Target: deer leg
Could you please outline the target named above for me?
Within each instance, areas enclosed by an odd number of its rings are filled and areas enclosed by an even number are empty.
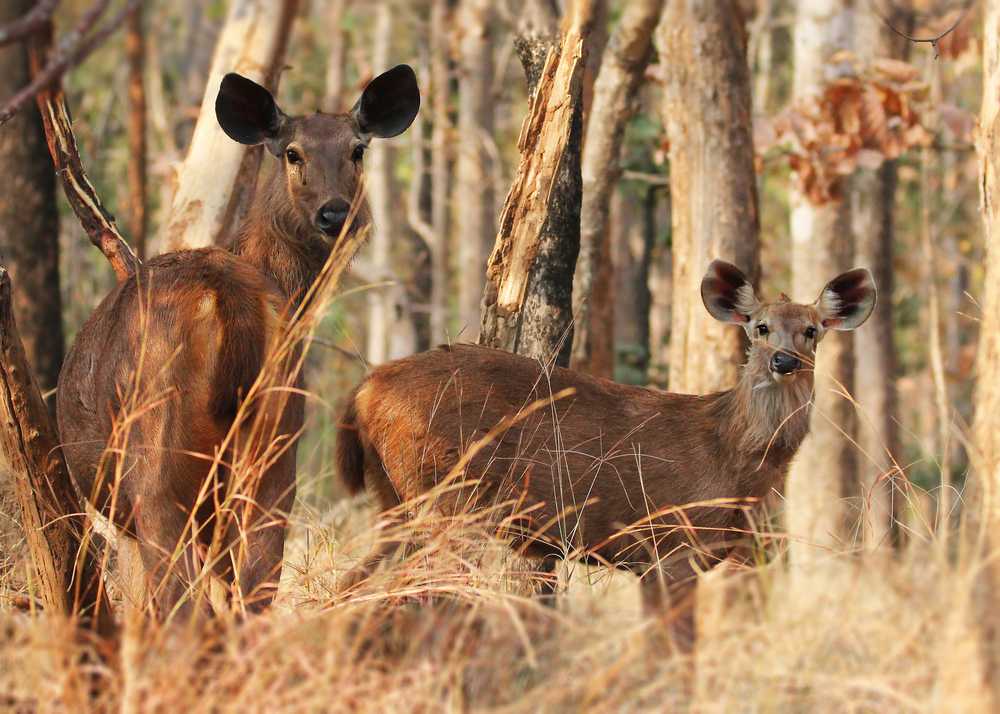
[[[693,568],[686,562],[679,562],[668,565],[654,566],[640,577],[640,588],[643,610],[646,614],[661,618],[668,627],[674,646],[683,651],[689,651],[693,648],[695,640],[695,616],[696,576]]]
[[[536,596],[543,605],[554,608],[558,605],[558,597],[559,578],[556,570],[558,563],[557,557],[549,556],[538,559],[536,568],[538,585],[536,592]]]
[[[148,577],[148,583],[162,620],[176,616],[182,620],[190,619],[196,612],[193,588],[200,574],[200,563],[196,540],[188,529],[188,514],[169,498],[149,498],[150,507],[140,508],[136,520],[136,527],[142,560]],[[207,603],[197,609],[208,612]]]

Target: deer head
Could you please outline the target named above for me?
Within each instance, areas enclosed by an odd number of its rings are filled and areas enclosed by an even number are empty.
[[[301,237],[307,236],[327,247],[341,233],[362,176],[362,159],[372,138],[391,138],[405,131],[416,116],[420,103],[420,96],[413,70],[408,65],[399,65],[372,79],[350,112],[343,114],[316,113],[298,117],[287,116],[265,88],[238,74],[230,73],[223,78],[216,102],[216,114],[221,127],[230,138],[245,145],[262,145],[282,162],[260,200],[266,201],[274,219],[286,222],[285,234]],[[357,230],[369,221],[367,210],[361,210],[350,229]]]
[[[766,303],[759,300],[752,286],[739,268],[717,259],[711,263],[701,285],[702,299],[708,311],[717,320],[742,326],[750,340],[746,369],[754,376],[755,385],[778,385],[792,382],[807,374],[811,377],[817,347],[829,330],[853,330],[865,322],[875,307],[876,291],[872,275],[867,269],[855,269],[844,273],[827,283],[816,300],[810,304],[793,303],[783,294],[774,302]]]

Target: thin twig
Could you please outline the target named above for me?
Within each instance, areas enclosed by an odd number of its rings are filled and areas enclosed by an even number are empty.
[[[939,51],[938,44],[940,40],[955,30],[964,19],[973,5],[975,0],[967,0],[964,7],[954,22],[946,30],[934,37],[926,38],[920,38],[914,37],[897,29],[890,21],[877,7],[874,0],[870,0],[870,6],[877,17],[895,34],[913,43],[929,43],[934,49],[934,58],[939,59]]]
[[[40,91],[50,86],[68,70],[81,62],[108,39],[123,23],[126,18],[144,0],[131,0],[105,25],[88,36],[84,37],[87,31],[95,24],[107,2],[99,0],[83,17],[74,31],[60,42],[58,48],[49,59],[44,68],[34,75],[32,81],[0,106],[0,126],[4,125]]]
[[[50,20],[58,4],[58,0],[40,0],[33,8],[22,16],[0,27],[0,47],[7,45],[20,40],[43,28]]]

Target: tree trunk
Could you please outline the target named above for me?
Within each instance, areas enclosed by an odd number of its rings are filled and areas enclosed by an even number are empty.
[[[451,189],[449,136],[451,125],[448,109],[449,104],[448,39],[449,15],[448,0],[433,0],[431,11],[430,39],[432,132],[431,139],[432,148],[431,161],[432,209],[431,221],[433,234],[431,278],[431,341],[445,341],[450,337],[448,329],[449,269],[449,217]]]
[[[227,19],[218,40],[198,119],[186,158],[180,170],[178,185],[166,224],[162,229],[161,240],[171,250],[212,245],[225,237],[226,231],[233,230],[240,217],[241,206],[245,205],[255,183],[262,147],[248,148],[228,138],[218,124],[215,114],[215,101],[223,74],[238,71],[253,80],[273,89],[279,69],[283,66],[286,45],[298,0],[233,0],[230,4]]]
[[[458,127],[459,139],[456,162],[456,191],[463,199],[458,203],[456,212],[459,269],[458,274],[458,305],[459,329],[471,340],[479,324],[487,257],[496,235],[494,197],[490,153],[487,146],[494,134],[493,67],[494,40],[492,0],[463,0],[459,10],[459,96]]]
[[[619,163],[625,127],[638,107],[636,95],[652,53],[652,33],[660,15],[662,0],[641,0],[628,4],[605,50],[594,85],[593,104],[590,108],[581,164],[582,186],[580,253],[576,268],[573,296],[575,327],[573,350],[574,367],[607,377],[611,376],[612,364],[607,361],[607,350],[594,348],[595,330],[602,337],[608,334],[605,323],[591,323],[596,312],[590,308],[595,295],[594,286],[609,259],[607,238],[609,206],[621,172]],[[595,351],[602,355],[599,365],[595,359]],[[603,276],[611,275],[606,269]]]
[[[980,507],[978,532],[987,555],[994,556],[1000,549],[1000,0],[988,0],[984,11],[983,88],[978,147],[980,168],[981,208],[984,224],[984,240],[986,251],[984,293],[982,300],[975,395],[975,413],[972,432],[973,464],[979,491]],[[1000,626],[995,605],[996,588],[1000,582],[1000,566],[993,558],[985,573],[983,613],[986,630],[986,677],[996,689],[1000,680]]]
[[[9,468],[22,517],[21,521],[36,576],[35,584],[47,610],[60,615],[78,618],[82,624],[103,635],[110,634],[113,624],[107,599],[102,587],[100,571],[85,537],[86,521],[82,505],[72,484],[58,441],[53,420],[44,403],[21,342],[12,309],[11,283],[6,270],[0,266],[0,426],[0,449]]]
[[[374,142],[366,154],[365,165],[366,190],[372,217],[373,231],[370,243],[371,269],[369,277],[380,283],[394,280],[390,263],[390,248],[397,233],[393,211],[392,164],[391,154],[393,150],[388,142]],[[391,295],[393,289],[383,286],[368,289],[367,295],[368,312],[366,357],[369,364],[377,365],[389,360],[390,323],[393,317]],[[393,13],[388,0],[381,0],[375,10],[375,18],[372,62],[376,72],[381,72],[389,66],[390,45],[393,29]]]
[[[897,420],[896,369],[896,349],[893,332],[893,274],[894,212],[897,173],[895,161],[886,161],[879,170],[859,169],[851,179],[850,202],[855,249],[854,266],[870,268],[874,277],[878,292],[877,304],[865,328],[853,333],[855,356],[853,394],[859,405],[862,416],[858,421],[858,481],[862,490],[863,538],[867,549],[883,544],[891,534],[893,513],[891,480],[899,451]],[[859,10],[856,38],[859,50],[867,61],[891,55],[890,45],[883,24],[870,8]]]
[[[55,388],[64,351],[59,273],[59,223],[55,192],[55,178],[37,108],[32,103],[13,117],[0,133],[0,173],[3,177],[4,189],[0,199],[0,254],[19,287],[14,299],[14,308],[18,321],[23,326],[23,339],[29,362],[43,390]],[[0,96],[9,97],[30,82],[28,55],[25,44],[16,43],[0,48]],[[0,0],[0,25],[12,20],[32,9],[33,0]]]
[[[348,0],[330,0],[327,7],[326,18],[326,27],[330,34],[330,42],[323,103],[325,111],[337,113],[344,110],[344,70],[346,62],[347,34],[343,26],[343,20]]]
[[[759,271],[759,220],[751,125],[750,75],[747,60],[745,23],[738,3],[726,1],[703,3],[692,0],[670,0],[657,31],[661,60],[668,71],[661,114],[670,140],[673,288],[669,388],[674,392],[707,393],[735,385],[745,352],[741,332],[712,319],[701,302],[700,281],[710,261],[719,258],[734,263],[755,282]]]
[[[540,71],[536,72],[542,40],[521,37],[516,45],[533,92],[530,108],[518,141],[522,161],[501,213],[500,228],[488,265],[480,343],[547,361],[554,357],[557,364],[568,366],[572,337],[572,279],[579,247],[581,190],[580,145],[582,130],[582,79],[584,50],[595,8],[593,0],[576,0],[570,9],[559,44],[553,44]]]
[[[128,144],[129,148],[128,175],[129,192],[128,223],[133,245],[140,260],[145,260],[147,256],[146,238],[147,228],[147,156],[146,104],[144,76],[145,62],[145,34],[143,26],[143,4],[139,4],[128,18],[125,42],[129,68],[128,89]]]
[[[822,340],[815,366],[815,393],[810,432],[792,465],[786,489],[787,528],[790,536],[790,550],[793,563],[804,564],[827,556],[826,548],[835,548],[844,534],[845,509],[843,501],[846,485],[852,483],[855,472],[855,448],[844,435],[854,433],[852,404],[837,392],[852,385],[853,340],[850,334],[831,332]],[[793,290],[797,300],[811,301],[817,298],[826,282],[844,270],[850,269],[853,258],[849,203],[838,199],[822,205],[811,205],[805,197],[793,189],[791,221]],[[797,10],[794,47],[794,95],[797,100],[822,92],[826,59],[836,51],[849,48],[853,24],[848,0],[810,0],[799,3]]]

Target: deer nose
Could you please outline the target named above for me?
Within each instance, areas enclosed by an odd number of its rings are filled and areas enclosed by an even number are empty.
[[[771,359],[770,366],[771,370],[780,374],[785,375],[792,373],[801,366],[800,360],[796,357],[785,352],[776,352]]]
[[[342,199],[334,199],[324,204],[319,210],[316,217],[316,226],[326,235],[334,237],[339,235],[347,218],[350,208],[350,204]]]

